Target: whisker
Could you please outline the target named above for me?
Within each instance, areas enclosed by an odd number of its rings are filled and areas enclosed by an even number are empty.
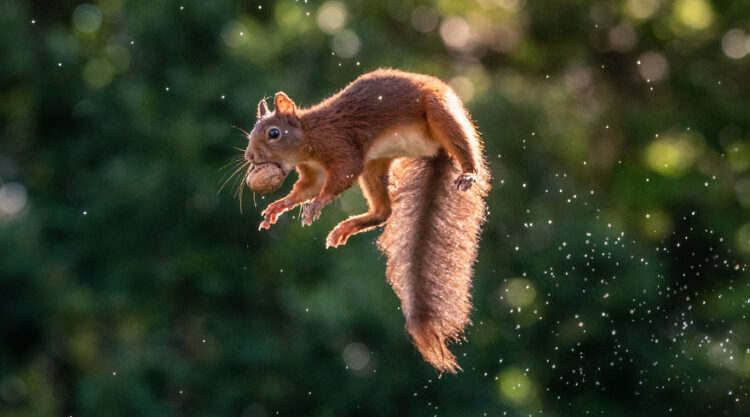
[[[242,189],[244,188],[241,183],[240,183],[238,188],[237,189],[234,194],[234,197],[238,199],[239,203],[240,213],[241,215],[243,213],[242,200]]]
[[[235,196],[238,196],[239,201],[240,205],[240,213],[243,213],[243,193],[245,186],[244,182],[245,184],[244,178],[248,177],[255,167],[256,166],[248,166],[246,170],[245,175],[242,177],[237,177],[241,179],[240,183],[239,181],[239,186],[236,192],[235,191]]]
[[[227,177],[227,181],[230,179],[240,171],[246,167],[249,163],[250,162],[242,162],[244,163],[240,163],[231,174]]]
[[[217,192],[217,194],[220,193],[233,178],[236,180],[236,175],[251,164],[247,160],[246,162],[242,164],[230,175],[228,177],[221,186]]]
[[[242,175],[238,175],[233,178],[233,182],[231,188],[234,189],[233,196],[233,198],[238,198],[239,195],[242,187],[242,183],[241,181],[238,187],[238,181],[242,180]]]
[[[235,155],[232,156],[228,159],[232,160],[235,160],[244,159],[244,150],[239,148],[235,148],[238,150],[243,151],[242,153]]]
[[[250,134],[241,128],[240,128],[236,126],[232,125],[231,127],[236,129],[240,131],[246,135],[246,136],[250,136]]]
[[[231,158],[230,159],[230,160],[217,170],[217,172],[223,170],[231,165],[235,164],[240,163],[244,160],[244,156],[236,156]]]
[[[245,180],[249,174],[253,170],[254,166],[250,166],[245,170],[244,175],[240,175],[236,176],[232,188],[237,188],[233,195],[235,197],[241,197],[241,193],[244,186]],[[237,185],[239,181],[239,187]]]
[[[242,154],[237,154],[233,155],[228,158],[227,159],[228,162],[236,161],[244,159],[244,153],[240,153]]]
[[[239,200],[240,210],[240,214],[243,214],[243,192],[245,187],[244,186],[243,182],[240,183]]]

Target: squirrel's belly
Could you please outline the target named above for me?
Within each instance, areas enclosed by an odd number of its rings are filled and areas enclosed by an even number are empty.
[[[440,144],[429,136],[423,126],[408,126],[388,131],[376,138],[366,154],[366,160],[381,158],[416,157],[431,156],[436,154],[440,147]]]

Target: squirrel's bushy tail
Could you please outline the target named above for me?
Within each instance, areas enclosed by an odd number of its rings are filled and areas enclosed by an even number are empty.
[[[461,340],[466,325],[470,322],[471,302],[471,277],[476,256],[479,236],[486,212],[485,197],[489,188],[489,176],[486,165],[481,161],[477,178],[469,191],[458,191],[453,183],[461,172],[457,162],[441,150],[435,157],[414,159],[403,158],[395,161],[391,170],[389,191],[392,202],[392,213],[378,242],[379,247],[387,256],[387,278],[399,298],[406,321],[406,330],[424,359],[441,372],[455,373],[460,368],[455,357],[447,348],[447,343]]]

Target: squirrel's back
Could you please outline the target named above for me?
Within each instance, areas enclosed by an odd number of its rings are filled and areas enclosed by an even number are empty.
[[[451,87],[436,77],[391,69],[378,69],[357,78],[340,91],[316,105],[302,110],[302,117],[308,119],[311,126],[336,124],[348,130],[361,130],[366,135],[371,137],[378,136],[385,129],[424,121],[426,110],[425,96],[433,95],[455,95]]]
[[[434,88],[449,87],[443,81],[435,77],[393,69],[386,69],[382,68],[362,75],[350,83],[338,93],[318,105],[325,105],[330,102],[337,102],[343,104],[350,105],[360,102],[367,102],[371,100],[376,100],[382,104],[394,104],[398,102],[409,102],[405,98],[412,97],[417,98],[423,94],[425,88]]]

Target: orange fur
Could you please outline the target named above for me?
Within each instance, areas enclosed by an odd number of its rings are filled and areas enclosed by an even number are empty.
[[[425,360],[442,372],[456,372],[460,367],[446,345],[461,339],[471,311],[471,276],[486,207],[484,199],[489,189],[489,177],[480,137],[458,97],[450,87],[434,77],[395,70],[378,70],[360,77],[337,94],[310,108],[300,109],[283,93],[276,93],[274,111],[270,112],[264,100],[258,106],[258,121],[250,135],[245,157],[252,163],[277,163],[286,174],[295,167],[300,177],[288,196],[271,204],[265,211],[261,228],[269,228],[281,213],[309,201],[302,218],[303,225],[310,225],[320,214],[321,209],[358,179],[369,206],[367,213],[349,218],[335,227],[326,240],[328,248],[345,244],[350,236],[387,223],[377,245],[388,256],[386,276],[401,301],[408,333]]]

